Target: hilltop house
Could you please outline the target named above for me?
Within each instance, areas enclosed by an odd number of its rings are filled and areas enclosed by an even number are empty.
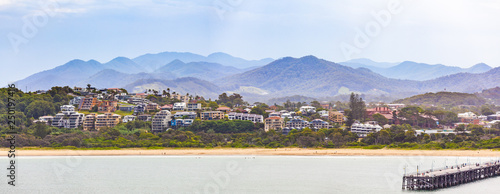
[[[301,106],[300,108],[300,112],[304,114],[311,113],[315,113],[316,111],[316,107],[310,106]]]
[[[174,103],[173,108],[173,110],[185,110],[186,108],[186,103],[184,102],[176,102],[178,103]]]
[[[220,111],[205,111],[204,113],[203,111],[200,115],[201,120],[219,120],[224,119],[224,113]]]
[[[188,111],[192,111],[201,110],[201,103],[188,103],[187,106],[186,110]]]
[[[228,119],[231,120],[248,120],[253,122],[254,123],[262,123],[263,121],[263,117],[264,116],[255,114],[241,113],[232,112],[228,114]]]
[[[180,119],[195,119],[197,115],[196,112],[176,112],[173,116],[175,117],[173,118]]]
[[[226,113],[226,114],[230,112],[232,110],[228,107],[220,107],[215,110],[220,111]]]

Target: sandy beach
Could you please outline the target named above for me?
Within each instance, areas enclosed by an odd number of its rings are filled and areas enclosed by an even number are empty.
[[[264,149],[266,148],[246,148],[242,149],[238,148],[216,148],[212,149],[188,148],[183,148],[179,149],[130,149],[108,150],[47,150],[25,149],[20,149],[16,150],[16,156],[78,156],[108,156],[131,155],[286,155],[309,156],[366,156],[458,156],[481,157],[500,157],[500,151],[486,150],[410,150],[388,149],[378,149],[374,150],[370,149],[314,149],[292,148]],[[0,149],[3,152],[7,152],[7,149]]]

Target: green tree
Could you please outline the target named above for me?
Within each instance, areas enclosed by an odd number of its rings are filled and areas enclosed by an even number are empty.
[[[366,116],[366,107],[365,103],[361,97],[357,94],[351,93],[349,104],[349,109],[350,107],[352,119],[362,121],[364,121]]]
[[[50,128],[46,124],[42,123],[39,122],[32,126],[34,126],[34,133],[33,133],[34,135],[43,139],[46,136],[51,132]]]
[[[216,102],[212,101],[208,103],[208,107],[212,108],[211,109],[211,110],[215,110],[220,107],[218,105]]]
[[[384,116],[378,113],[377,113],[373,115],[372,116],[375,122],[376,120],[380,125],[384,125],[388,123],[388,119]]]
[[[28,105],[25,110],[26,114],[26,115],[29,119],[31,117],[35,118],[39,118],[41,116],[55,114],[55,109],[50,102],[38,100],[36,100]]]

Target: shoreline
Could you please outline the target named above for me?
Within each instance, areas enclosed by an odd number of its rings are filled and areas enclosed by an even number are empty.
[[[155,149],[126,148],[115,150],[81,150],[59,149],[20,149],[16,150],[16,156],[20,157],[25,156],[116,156],[139,155],[147,155],[151,156],[160,155],[172,156],[187,155],[255,155],[269,156],[273,155],[278,156],[457,156],[480,157],[500,157],[500,151],[486,150],[412,150],[390,149],[361,149],[357,148],[343,149],[319,149],[297,148],[279,148],[275,149],[269,148],[213,148],[209,149],[197,148],[177,148]],[[1,148],[0,152],[7,152],[9,149]],[[1,154],[6,158],[7,154]]]

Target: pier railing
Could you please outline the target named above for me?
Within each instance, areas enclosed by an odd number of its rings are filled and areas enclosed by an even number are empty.
[[[496,176],[500,175],[500,160],[481,164],[464,164],[446,167],[434,170],[418,171],[418,173],[414,173],[406,174],[403,177],[402,189],[411,190],[432,190],[442,188],[444,188],[467,183],[482,179]]]

